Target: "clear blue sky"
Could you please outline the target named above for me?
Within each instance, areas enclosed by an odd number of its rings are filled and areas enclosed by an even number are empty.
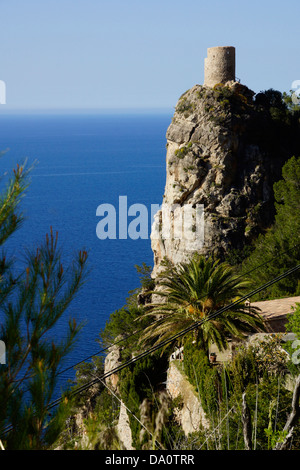
[[[282,91],[290,90],[293,80],[300,80],[299,35],[300,0],[254,0],[250,1],[240,0],[55,0],[0,0],[1,29],[0,79],[6,82],[6,105],[0,105],[0,112],[14,108],[74,108],[78,109],[95,108],[165,108],[172,109],[183,92],[197,83],[202,84],[204,77],[204,60],[208,47],[224,45],[236,47],[237,63],[236,73],[242,82],[257,92],[270,88]]]

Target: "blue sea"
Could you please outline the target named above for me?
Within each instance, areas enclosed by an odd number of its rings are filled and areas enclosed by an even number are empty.
[[[149,235],[151,222],[150,209],[152,204],[161,205],[165,182],[166,131],[172,116],[167,114],[36,114],[0,115],[0,151],[6,151],[0,160],[0,176],[4,174],[26,159],[28,166],[34,165],[31,171],[30,185],[20,207],[25,217],[24,224],[11,238],[7,246],[8,252],[15,257],[18,269],[27,248],[35,248],[43,241],[51,226],[58,232],[58,239],[66,266],[71,261],[74,253],[81,249],[88,250],[90,272],[87,281],[53,332],[57,339],[64,337],[68,320],[71,316],[85,324],[80,333],[75,347],[62,366],[66,369],[100,350],[97,340],[111,313],[125,304],[128,292],[139,286],[139,278],[134,266],[144,263],[153,267],[153,256],[150,239],[112,239],[100,240],[95,233],[100,218],[96,216],[97,207],[102,204],[110,204],[114,206],[118,215],[119,196],[127,196],[128,207],[137,203],[145,205],[149,211]],[[72,368],[60,376],[60,387],[64,387],[68,379],[73,379],[75,374]]]

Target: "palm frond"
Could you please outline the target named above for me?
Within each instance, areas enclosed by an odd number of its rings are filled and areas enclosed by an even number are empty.
[[[232,267],[227,264],[212,260],[199,255],[194,255],[189,261],[175,266],[169,261],[165,261],[165,268],[157,279],[159,290],[155,291],[156,295],[161,297],[161,301],[147,305],[145,316],[152,316],[156,320],[146,328],[140,340],[145,343],[153,340],[157,344],[199,321],[198,331],[206,345],[215,343],[221,351],[227,347],[229,337],[242,338],[251,331],[264,331],[264,324],[257,308],[251,307],[246,308],[244,304],[236,304],[230,309],[217,316],[213,315],[221,308],[232,303],[233,299],[237,299],[243,295],[245,288],[250,284],[248,279],[241,279],[234,274]]]

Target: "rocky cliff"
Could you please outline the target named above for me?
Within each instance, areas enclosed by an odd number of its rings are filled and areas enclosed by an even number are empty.
[[[203,233],[204,237],[203,242],[196,236],[191,240],[183,236],[177,237],[173,235],[165,237],[164,233],[171,234],[170,221],[164,222],[161,209],[156,215],[152,229],[151,242],[154,258],[153,277],[159,270],[162,260],[165,256],[176,263],[185,260],[194,250],[208,255],[213,253],[221,259],[232,250],[241,250],[272,223],[274,215],[273,183],[280,179],[282,165],[293,153],[297,145],[292,125],[286,119],[286,109],[278,97],[279,93],[272,90],[256,95],[251,90],[237,82],[228,82],[224,84],[218,84],[212,88],[196,85],[181,96],[176,106],[174,116],[167,131],[166,184],[162,207],[204,207]],[[175,218],[175,212],[171,210],[171,218]],[[197,233],[196,228],[192,226],[191,231]]]
[[[281,169],[286,160],[294,154],[299,154],[300,147],[297,137],[299,133],[299,122],[295,124],[282,100],[281,94],[272,90],[257,95],[245,86],[233,81],[211,87],[196,85],[181,96],[177,104],[172,121],[167,131],[166,182],[162,208],[156,215],[151,236],[151,242],[155,261],[153,277],[159,272],[163,258],[167,257],[175,263],[185,260],[195,251],[208,255],[213,254],[222,259],[233,250],[242,250],[273,223],[274,215],[273,183],[281,178]],[[167,396],[173,400],[181,396],[182,408],[176,410],[176,420],[186,436],[202,427],[208,429],[209,423],[194,389],[174,362],[170,362],[167,373],[166,385]],[[197,206],[204,206],[204,217],[199,219],[204,228],[204,239],[195,226],[196,220],[189,220],[192,237],[180,236],[172,230],[176,218],[185,207],[197,208]],[[126,449],[133,449],[132,429],[126,408],[122,403],[117,428],[119,440]],[[164,412],[168,407],[163,401],[155,420],[151,414],[149,404],[146,399],[140,404],[139,413],[142,422],[153,431],[151,424],[165,417]],[[105,360],[105,374],[121,363],[120,349],[116,346],[111,348]],[[114,373],[106,383],[118,393],[119,377]],[[147,289],[138,295],[138,304],[143,305],[149,301],[149,290]],[[164,220],[163,215],[164,206],[171,211],[171,217]],[[177,220],[184,224],[185,211]]]

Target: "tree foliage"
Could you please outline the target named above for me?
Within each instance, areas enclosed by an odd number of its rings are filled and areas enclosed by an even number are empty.
[[[210,344],[215,343],[220,351],[226,349],[228,337],[243,338],[246,332],[261,330],[264,328],[262,320],[259,316],[258,311],[255,307],[246,308],[244,303],[237,303],[228,310],[223,312],[215,318],[210,317],[219,309],[239,298],[248,284],[248,280],[239,278],[235,275],[233,269],[226,263],[221,263],[195,254],[189,261],[174,266],[167,261],[165,269],[161,274],[158,286],[157,295],[161,297],[161,301],[148,306],[146,312],[142,318],[151,316],[152,322],[145,330],[141,340],[145,342],[154,340],[158,343],[172,336],[197,322],[201,322],[195,333],[199,347],[207,350]]]
[[[278,276],[296,265],[300,263],[300,158],[293,157],[283,166],[282,173],[282,179],[274,184],[274,189],[276,213],[274,225],[264,234],[258,237],[253,251],[243,264],[243,271],[246,272],[252,270],[258,266],[263,265],[260,269],[255,269],[251,274],[254,286],[256,287]],[[260,299],[282,297],[292,295],[298,295],[300,292],[300,273],[286,278],[277,283],[260,293]]]
[[[86,271],[87,253],[81,250],[67,269],[62,264],[57,235],[51,229],[44,243],[32,250],[28,249],[25,260],[25,267],[21,274],[16,275],[12,261],[3,252],[0,258],[0,337],[6,347],[6,364],[0,365],[0,394],[1,398],[0,417],[0,433],[7,449],[48,449],[56,439],[61,429],[67,406],[67,397],[57,409],[50,410],[49,406],[53,398],[62,361],[70,351],[80,328],[74,319],[69,320],[64,339],[59,341],[55,336],[54,328],[65,312],[84,281]],[[2,247],[24,220],[17,207],[28,185],[28,173],[23,166],[18,166],[14,172],[6,189],[0,199],[0,243]],[[10,431],[4,434],[8,425]]]

